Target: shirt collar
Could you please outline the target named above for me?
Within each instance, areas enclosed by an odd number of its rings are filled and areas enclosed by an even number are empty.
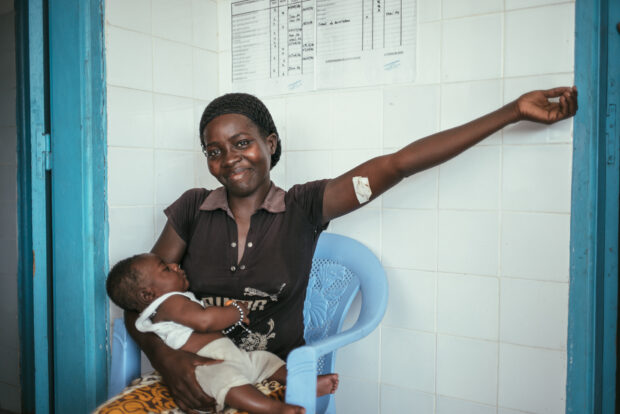
[[[263,202],[259,207],[259,209],[263,209],[271,213],[281,213],[285,211],[285,191],[277,186],[272,182],[269,190]],[[198,209],[210,211],[221,209],[228,213],[228,215],[233,216],[228,204],[226,189],[223,187],[219,187],[211,192],[210,193]]]

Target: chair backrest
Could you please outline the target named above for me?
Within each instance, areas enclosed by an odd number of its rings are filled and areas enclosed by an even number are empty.
[[[330,336],[340,331],[349,308],[359,289],[360,283],[358,277],[346,267],[332,260],[319,258],[313,260],[304,306],[305,341],[309,344]],[[333,352],[322,357],[318,364],[318,373],[323,374],[333,372],[334,368]]]
[[[347,237],[329,233],[323,233],[318,242],[311,269],[304,307],[305,340],[309,345],[340,332],[348,311],[356,295],[361,289],[364,295],[360,318],[356,324],[360,324],[360,319],[373,319],[367,330],[364,322],[364,333],[359,336],[365,336],[376,326],[383,316],[385,305],[379,306],[380,312],[374,311],[365,315],[367,302],[375,300],[383,302],[387,300],[385,282],[385,274],[378,260],[370,250],[358,242]],[[127,332],[122,319],[115,319],[114,326],[110,380],[108,389],[110,398],[117,394],[134,379],[140,375],[140,350]],[[334,372],[335,364],[334,352],[330,352],[319,359],[317,366],[318,374]],[[317,413],[334,412],[334,404],[333,395],[328,395],[317,399]]]
[[[364,290],[362,313],[367,310],[363,306],[371,301],[387,294],[383,269],[375,255],[365,246],[353,239],[343,236],[324,232],[319,240],[311,269],[304,307],[305,341],[309,344],[334,335],[341,331],[351,305],[361,288]],[[317,373],[322,374],[335,372],[335,350],[320,357],[317,363]],[[316,413],[335,412],[335,405],[333,394],[317,399]],[[377,324],[381,320],[385,308],[384,305],[380,315],[374,315]],[[372,298],[374,292],[377,298]]]

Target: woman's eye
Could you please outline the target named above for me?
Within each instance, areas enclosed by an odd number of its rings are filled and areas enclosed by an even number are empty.
[[[211,150],[207,150],[207,156],[210,158],[214,158],[218,156],[220,152],[221,151],[213,149]]]
[[[246,139],[241,139],[243,140],[239,140],[236,144],[237,147],[244,147],[248,145],[249,145],[250,141]]]

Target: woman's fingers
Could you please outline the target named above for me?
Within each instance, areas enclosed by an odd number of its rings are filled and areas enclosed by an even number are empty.
[[[568,113],[568,107],[567,100],[565,95],[561,95],[560,98],[559,102],[560,106],[560,112],[556,114],[556,119],[559,119],[566,116]]]
[[[571,90],[571,88],[569,87],[559,87],[541,91],[546,98],[553,98],[558,97],[565,93],[567,91]]]
[[[192,414],[197,414],[197,411],[194,410],[189,408],[185,403],[180,400],[175,398],[175,402],[179,408],[179,409],[185,413]]]
[[[576,91],[573,87],[563,93],[559,101],[560,107],[560,111],[559,115],[557,119],[564,119],[572,116],[576,113],[577,107],[577,100]]]
[[[223,360],[207,358],[205,357],[197,356],[195,361],[194,362],[194,366],[207,365],[218,364],[222,362],[223,362]]]
[[[190,408],[203,410],[207,410],[215,407],[215,401],[213,398],[206,395],[196,380],[195,374],[189,381],[184,384],[179,384],[181,385],[178,390],[180,393],[174,396],[175,400],[179,406],[184,405],[185,407],[184,411],[189,411],[186,409]]]
[[[200,397],[203,393],[203,391],[200,387],[196,381],[194,376],[191,381],[183,386],[183,400],[189,407],[194,408],[198,408],[203,406],[203,402]]]
[[[519,100],[519,106],[523,119],[550,124],[565,119],[574,115],[577,109],[577,92],[575,87],[560,87],[552,89],[531,92],[522,96]]]
[[[577,110],[578,106],[577,95],[577,91],[575,87],[573,87],[571,91],[569,93],[568,100],[567,98],[568,103],[569,113],[571,116],[575,114]]]
[[[171,382],[166,382],[170,390],[172,396],[175,401],[180,408],[184,411],[188,411],[188,408],[193,407],[199,407],[201,403],[199,399],[194,396],[199,394],[193,393],[191,389],[191,383],[189,387],[187,383],[187,378],[178,378],[177,381]]]
[[[211,409],[215,407],[215,399],[205,394],[202,388],[199,384],[196,378],[194,369],[193,374],[189,383],[190,391],[192,396],[196,397],[198,403],[191,406],[202,410],[207,409]],[[222,360],[218,360],[202,357],[197,355],[193,362],[194,366],[218,364],[222,362]]]
[[[201,357],[193,353],[181,351],[175,351],[170,354],[166,360],[166,364],[161,364],[158,368],[174,399],[180,407],[184,407],[185,412],[188,408],[199,409],[206,409],[214,406],[215,402],[212,398],[206,395],[196,380],[195,371],[196,366],[201,365],[222,362]]]
[[[189,413],[191,413],[192,409],[191,411],[181,400],[175,399],[175,402],[179,409],[184,412]]]
[[[170,388],[171,393],[177,405],[185,412],[189,411],[190,407],[201,407],[201,401],[194,397],[186,390],[184,392],[180,392],[178,389],[173,391],[172,386]]]

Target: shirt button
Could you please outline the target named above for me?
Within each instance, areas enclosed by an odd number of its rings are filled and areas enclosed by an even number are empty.
[[[233,248],[237,246],[237,243],[236,242],[232,242],[231,244],[231,248],[232,246]]]
[[[242,265],[238,268],[240,268],[240,270],[245,270],[246,266],[244,265]]]
[[[253,245],[253,243],[252,242],[248,242],[247,246],[250,247],[254,246]]]
[[[236,267],[235,266],[231,266],[230,270],[233,272],[236,271]]]

